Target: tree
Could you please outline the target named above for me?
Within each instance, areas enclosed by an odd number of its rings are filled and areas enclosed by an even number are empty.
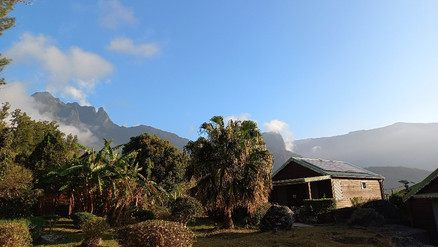
[[[272,167],[273,157],[266,148],[262,135],[255,122],[251,121],[230,120],[226,127],[222,116],[215,116],[208,122],[203,123],[200,128],[200,132],[206,136],[199,137],[195,142],[191,141],[184,147],[190,154],[191,161],[187,170],[188,177],[197,179],[197,184],[194,190],[195,196],[206,207],[211,210],[220,210],[224,211],[223,228],[233,228],[232,213],[237,207],[246,207],[251,214],[255,212],[258,206],[267,201],[269,193],[272,187]]]
[[[151,180],[155,182],[159,185],[169,194],[173,194],[176,196],[181,196],[181,185],[185,180],[184,175],[188,160],[188,156],[169,143],[169,141],[160,139],[157,135],[150,136],[147,132],[136,137],[131,137],[130,141],[123,147],[123,153],[128,153],[133,151],[137,152],[135,163],[138,163],[140,168],[142,168],[141,174],[144,176],[148,176],[149,171]]]
[[[32,0],[29,1],[25,0],[1,0],[0,3],[0,36],[2,36],[4,31],[8,30],[9,29],[15,25],[15,17],[8,17],[8,14],[12,11],[15,4],[20,2],[25,4],[27,5],[32,4]],[[6,65],[10,63],[11,59],[3,58],[0,53],[0,73],[1,73]],[[0,86],[6,84],[4,78],[0,78]]]
[[[77,143],[77,137],[73,137],[70,134],[65,140],[64,136],[65,134],[58,130],[50,132],[45,135],[43,140],[37,144],[35,148],[26,161],[26,165],[34,171],[34,175],[39,178],[50,170],[58,168],[76,153],[76,145],[72,145]]]
[[[0,36],[2,36],[4,31],[5,31],[10,28],[15,24],[15,18],[13,17],[8,17],[8,15],[13,9],[14,4],[17,2],[13,0],[2,0],[0,3]],[[0,73],[1,73],[6,65],[10,63],[11,60],[3,57],[2,58],[0,53]],[[6,84],[4,78],[0,78],[0,85],[2,85]]]
[[[55,184],[59,184],[59,190],[69,195],[70,199],[70,206],[74,208],[76,212],[89,212],[101,216],[106,216],[111,225],[116,225],[119,221],[128,211],[128,206],[133,203],[137,204],[145,203],[146,199],[160,193],[160,189],[155,183],[148,180],[139,173],[139,168],[134,163],[136,153],[132,152],[121,155],[118,151],[122,146],[111,147],[112,140],[108,141],[104,139],[105,145],[101,150],[96,152],[78,144],[85,152],[80,158],[76,156],[63,167],[52,171],[48,173],[46,183]]]

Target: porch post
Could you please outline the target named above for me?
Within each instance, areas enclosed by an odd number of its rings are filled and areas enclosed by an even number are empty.
[[[308,189],[308,198],[311,199],[312,199],[311,187],[310,182],[307,183]]]

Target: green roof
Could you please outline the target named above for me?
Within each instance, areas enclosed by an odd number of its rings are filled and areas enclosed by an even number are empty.
[[[437,169],[433,172],[422,181],[410,187],[410,191],[403,196],[403,201],[405,202],[429,184],[435,179],[438,177],[438,169]]]
[[[274,176],[287,166],[291,162],[295,162],[322,175],[328,175],[332,177],[358,177],[363,178],[384,179],[384,177],[380,175],[343,161],[329,160],[308,158],[292,157],[283,164],[273,175]]]

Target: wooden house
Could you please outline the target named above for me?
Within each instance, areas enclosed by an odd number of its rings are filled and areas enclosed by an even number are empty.
[[[433,172],[421,182],[414,185],[410,188],[403,198],[403,202],[404,201],[407,208],[409,220],[410,220],[412,227],[424,229],[428,231],[430,240],[432,244],[438,245],[438,169],[437,169]]]
[[[304,199],[335,198],[337,201],[337,207],[340,208],[351,206],[351,198],[358,197],[365,199],[381,199],[384,197],[383,182],[384,178],[380,175],[342,161],[338,161],[317,159],[292,157],[273,174],[273,189],[270,195],[270,201],[275,202],[281,205],[292,206],[301,206]]]

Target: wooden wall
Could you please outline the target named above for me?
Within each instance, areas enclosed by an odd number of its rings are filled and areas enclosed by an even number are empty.
[[[291,162],[285,167],[277,174],[273,177],[273,181],[291,179],[300,178],[304,178],[318,176],[322,176],[321,174],[314,171],[294,162]]]
[[[406,203],[408,208],[409,216],[412,226],[417,228],[424,229],[428,231],[431,244],[438,245],[438,227],[435,221],[434,212],[433,207],[433,203],[438,203],[438,199],[422,199],[410,198]]]
[[[354,197],[361,197],[365,200],[372,199],[382,199],[381,192],[380,184],[378,180],[354,179],[332,179],[332,184],[336,180],[341,182],[342,191],[343,195],[343,199],[337,201],[337,207],[340,208],[348,207],[352,206],[350,199]],[[361,182],[366,182],[366,188],[362,190]]]

